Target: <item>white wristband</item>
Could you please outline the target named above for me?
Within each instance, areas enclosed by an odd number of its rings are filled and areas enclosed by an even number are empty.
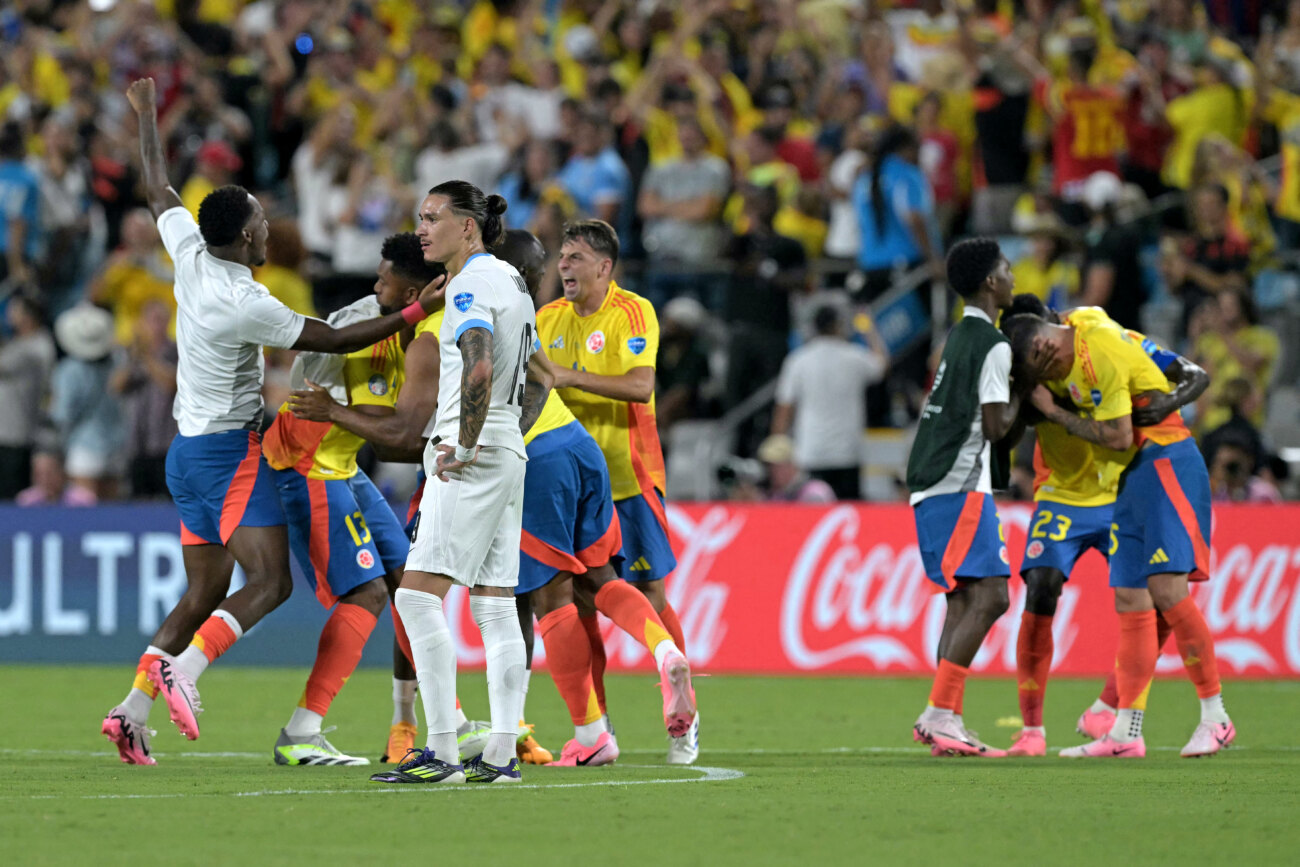
[[[457,444],[455,448],[454,455],[457,462],[468,464],[474,461],[477,453],[477,446],[467,448]]]

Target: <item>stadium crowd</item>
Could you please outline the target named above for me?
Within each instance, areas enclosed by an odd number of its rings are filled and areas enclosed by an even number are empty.
[[[1300,3],[1056,0],[867,3],[844,0],[502,0],[458,3],[435,0],[19,0],[0,11],[0,254],[4,316],[0,368],[0,498],[29,504],[167,495],[161,466],[171,435],[176,356],[171,266],[140,193],[134,118],[122,92],[143,74],[158,81],[161,132],[187,208],[224,183],[241,183],[258,196],[270,218],[269,260],[257,278],[295,311],[322,316],[371,290],[384,236],[411,227],[415,205],[433,184],[461,178],[507,198],[506,224],[534,232],[551,255],[539,304],[559,295],[555,258],[565,221],[596,216],[616,226],[624,247],[619,282],[653,301],[662,323],[658,394],[661,433],[683,420],[720,417],[778,378],[775,409],[741,426],[735,453],[767,483],[732,479],[733,494],[812,500],[855,496],[863,427],[911,427],[920,409],[938,352],[929,335],[956,313],[939,292],[947,243],[972,233],[998,236],[1014,259],[1015,286],[1057,308],[1098,304],[1123,325],[1149,333],[1210,371],[1213,385],[1185,414],[1201,442],[1220,499],[1276,500],[1288,473],[1273,432],[1296,427],[1297,417],[1268,417],[1296,376],[1284,348],[1299,297],[1294,246],[1300,238]],[[265,395],[272,413],[287,396],[288,353],[271,353]],[[842,407],[845,426],[808,423],[821,406]]]

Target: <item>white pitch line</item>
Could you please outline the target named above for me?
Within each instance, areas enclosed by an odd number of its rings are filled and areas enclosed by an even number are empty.
[[[260,797],[290,795],[323,795],[394,794],[403,792],[462,791],[487,790],[488,786],[466,785],[435,786],[403,785],[347,789],[282,789],[224,793],[144,794],[106,794],[73,796],[57,795],[1,796],[0,800],[135,800],[186,797]],[[558,789],[621,786],[656,785],[725,781],[743,778],[745,773],[733,769],[699,766],[688,769],[695,772],[702,772],[702,776],[694,778],[663,778],[647,780],[612,780],[548,784],[507,784],[508,790],[533,789]],[[647,768],[655,766],[623,765],[632,768]]]

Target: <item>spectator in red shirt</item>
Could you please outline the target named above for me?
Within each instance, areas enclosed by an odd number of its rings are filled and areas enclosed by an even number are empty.
[[[756,106],[764,112],[763,125],[782,130],[782,138],[776,148],[777,156],[797,169],[801,182],[817,181],[820,177],[822,166],[818,159],[814,142],[809,138],[790,134],[789,127],[795,117],[796,96],[792,88],[784,83],[769,85],[760,95]]]
[[[942,109],[942,95],[932,90],[924,96],[915,109],[915,126],[920,143],[919,164],[931,185],[936,208],[936,216],[943,237],[947,237],[957,208],[958,188],[955,167],[960,154],[959,142],[952,132],[940,126],[939,120]]]

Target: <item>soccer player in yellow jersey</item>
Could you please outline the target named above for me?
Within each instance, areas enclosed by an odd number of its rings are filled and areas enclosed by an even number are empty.
[[[283,730],[272,754],[278,765],[364,765],[368,759],[342,754],[322,736],[321,725],[332,701],[359,662],[365,643],[401,577],[409,548],[401,524],[379,491],[355,462],[364,440],[340,425],[296,418],[285,404],[262,440],[263,453],[273,469],[288,523],[290,547],[323,606],[334,609],[322,632],[316,660],[298,707]],[[346,357],[303,352],[294,363],[294,379],[321,382],[333,396],[348,403],[354,411],[372,417],[391,416],[405,379],[405,342],[410,341],[412,326]],[[337,327],[400,310],[426,285],[442,277],[439,270],[424,262],[418,239],[409,233],[386,238],[373,293],[329,316],[329,323]],[[395,679],[414,679],[407,661],[395,654]]]
[[[612,277],[620,251],[618,235],[609,224],[599,220],[583,220],[566,225],[558,264],[564,297],[544,306],[537,314],[538,333],[545,351],[555,368],[555,387],[567,406],[597,442],[608,464],[613,498],[622,529],[624,559],[619,574],[647,595],[678,648],[685,651],[684,635],[676,613],[666,595],[663,580],[676,567],[664,508],[665,472],[654,412],[655,365],[660,331],[653,306],[643,298],[618,286]],[[684,757],[698,750],[698,714],[688,734],[672,740],[669,753]],[[604,658],[593,616],[586,620],[597,665]]]
[[[1111,547],[1113,506],[1120,476],[1129,457],[1070,435],[1061,425],[1040,419],[1036,427],[1037,441],[1034,457],[1036,510],[1030,524],[1020,575],[1027,588],[1017,647],[1018,691],[1023,727],[1007,754],[1015,756],[1046,755],[1043,707],[1053,653],[1052,622],[1064,584],[1079,558],[1091,547],[1108,559]],[[1175,386],[1171,393],[1149,392],[1146,405],[1133,411],[1135,425],[1154,424],[1198,397],[1208,385],[1208,375],[1197,366],[1143,338],[1139,344]],[[1082,308],[1059,315],[1030,294],[1015,297],[1009,314],[1031,313],[1055,324],[1079,324],[1106,315],[1099,308]],[[1098,739],[1111,727],[1116,701],[1113,671],[1100,700],[1080,717],[1079,730]],[[1163,619],[1159,622],[1161,645],[1169,633]]]
[[[1156,610],[1169,622],[1186,669],[1201,700],[1201,721],[1181,755],[1210,755],[1232,743],[1236,733],[1223,704],[1212,636],[1202,614],[1189,594],[1188,581],[1208,580],[1211,507],[1208,473],[1189,431],[1176,412],[1152,425],[1134,425],[1132,408],[1150,392],[1169,393],[1174,388],[1141,345],[1143,339],[1090,310],[1058,326],[1029,314],[1010,317],[1002,326],[1012,345],[1016,373],[1038,384],[1030,399],[1048,421],[1061,425],[1069,434],[1104,448],[1130,455],[1115,503],[1109,574],[1121,626],[1116,668],[1119,709],[1109,733],[1096,741],[1062,751],[1064,757],[1144,757],[1142,726],[1147,696],[1158,656]],[[1058,398],[1074,410],[1057,405]]]

